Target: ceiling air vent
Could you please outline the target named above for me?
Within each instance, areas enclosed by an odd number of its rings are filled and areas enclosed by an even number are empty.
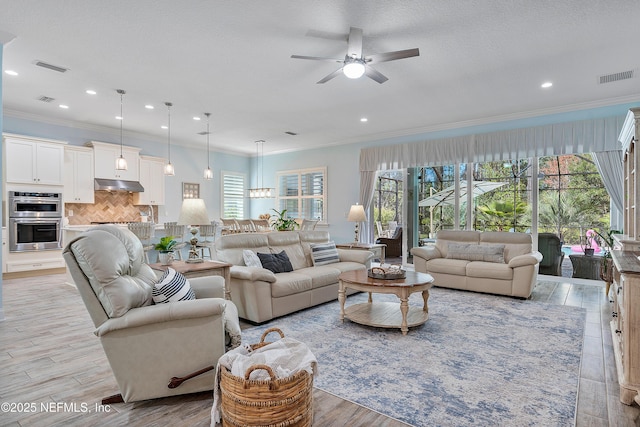
[[[634,70],[625,71],[606,75],[599,76],[599,84],[609,83],[621,80],[629,79],[634,77]]]
[[[49,103],[55,100],[56,99],[51,97],[45,96],[41,96],[37,99],[40,101],[44,102]]]
[[[64,73],[70,70],[67,68],[62,67],[54,65],[41,61],[37,61],[36,60],[35,65],[45,68],[55,71],[63,73]]]
[[[298,134],[296,133],[291,131],[287,131],[284,133],[292,136],[294,136]]]
[[[203,131],[196,133],[199,135],[204,135],[211,134],[211,132]]]

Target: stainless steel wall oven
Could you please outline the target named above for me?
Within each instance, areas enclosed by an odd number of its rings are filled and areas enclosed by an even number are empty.
[[[9,203],[9,252],[17,252],[62,249],[62,200],[61,193],[48,193],[32,192],[10,191],[8,199]]]

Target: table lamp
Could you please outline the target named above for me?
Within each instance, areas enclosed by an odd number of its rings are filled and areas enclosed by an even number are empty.
[[[367,220],[364,209],[362,205],[357,204],[351,206],[348,216],[347,220],[350,222],[355,222],[355,243],[358,244],[359,242],[359,224],[362,222],[366,222]]]
[[[186,261],[188,263],[197,263],[204,262],[202,258],[198,256],[196,245],[198,241],[196,237],[198,230],[196,226],[204,224],[210,224],[210,222],[205,204],[203,199],[184,199],[177,223],[177,225],[186,225],[192,227],[190,231],[193,236],[190,241],[191,247],[189,251],[189,255]]]

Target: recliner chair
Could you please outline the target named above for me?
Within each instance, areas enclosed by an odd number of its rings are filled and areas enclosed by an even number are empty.
[[[562,264],[565,253],[562,250],[560,238],[555,233],[538,233],[538,250],[543,256],[543,258],[539,265],[539,274],[559,276],[562,276]]]
[[[114,226],[99,226],[80,235],[66,246],[63,255],[71,275],[96,327],[95,333],[100,340],[119,387],[120,394],[104,399],[103,403],[128,402],[212,390],[214,383],[214,366],[227,349],[240,344],[240,330],[236,307],[232,302],[224,299],[224,278],[217,276],[188,279],[197,299],[156,305],[152,304],[152,288],[157,279],[153,270],[145,263],[142,244],[131,231]]]

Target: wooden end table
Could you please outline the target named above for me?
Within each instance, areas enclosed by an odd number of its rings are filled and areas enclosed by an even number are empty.
[[[345,244],[336,244],[336,248],[351,250],[367,250],[372,252],[380,258],[380,263],[381,265],[385,263],[386,251],[386,244],[379,244],[357,243],[349,243]]]
[[[174,261],[169,265],[163,265],[159,263],[148,264],[151,268],[157,271],[164,272],[170,267],[182,274],[187,278],[191,278],[211,276],[223,276],[225,283],[224,289],[225,299],[231,300],[230,287],[230,268],[232,264],[216,261],[205,261],[201,263],[188,263],[184,261]]]
[[[400,328],[403,335],[407,334],[409,327],[417,326],[425,323],[429,319],[428,306],[429,290],[433,285],[433,277],[429,274],[407,271],[405,279],[390,280],[376,279],[369,277],[366,270],[358,270],[339,274],[339,288],[338,297],[340,304],[340,319],[343,323],[345,317],[354,322],[376,327],[391,328]],[[369,293],[368,302],[355,304],[345,308],[346,294],[346,288],[349,288]],[[373,302],[371,293],[395,294],[400,299],[400,303],[388,302]],[[424,304],[423,309],[408,305],[408,299],[411,294],[417,292],[422,292]]]

